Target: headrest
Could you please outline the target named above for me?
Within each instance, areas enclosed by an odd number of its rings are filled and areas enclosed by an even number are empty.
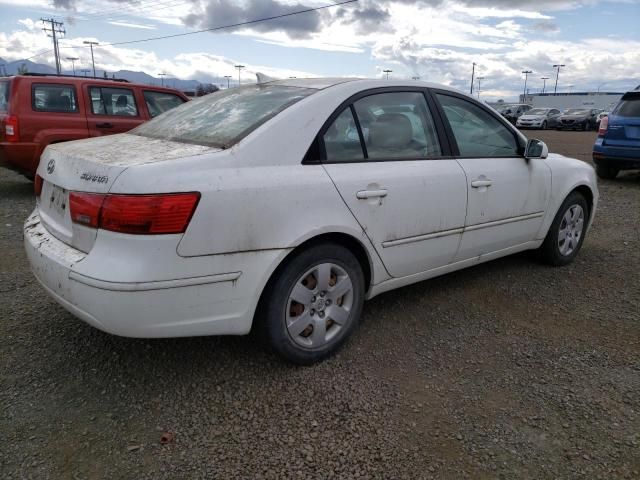
[[[127,106],[128,103],[127,98],[125,95],[121,95],[117,98],[116,105],[116,106],[120,107],[123,106]]]
[[[403,148],[411,142],[413,135],[413,131],[411,122],[407,116],[399,113],[386,113],[381,115],[371,124],[369,133],[371,145],[375,147],[384,148]]]

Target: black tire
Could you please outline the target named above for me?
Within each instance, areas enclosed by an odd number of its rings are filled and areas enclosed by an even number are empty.
[[[357,327],[364,303],[365,283],[362,267],[355,256],[346,248],[337,244],[325,243],[311,246],[288,259],[284,265],[277,270],[269,284],[259,314],[259,331],[269,347],[286,360],[301,365],[309,365],[320,361],[334,354],[345,342]],[[319,320],[319,313],[314,310],[312,305],[302,305],[305,313],[315,312],[315,321],[323,321],[328,333],[332,327],[339,327],[336,334],[320,347],[305,347],[299,344],[289,332],[287,325],[287,309],[293,308],[289,298],[293,289],[305,274],[319,264],[331,263],[342,269],[351,280],[350,305],[348,319],[342,327],[329,318],[330,310],[327,310],[326,320]],[[297,336],[299,341],[307,329]],[[308,333],[306,338],[311,338],[314,333]],[[311,332],[316,328],[310,324]],[[328,322],[333,322],[327,327]]]
[[[554,266],[563,266],[572,262],[579,252],[584,241],[585,234],[589,219],[590,214],[586,198],[580,193],[574,190],[565,200],[559,209],[550,227],[546,237],[543,243],[539,249],[540,256],[544,262]],[[582,208],[583,214],[583,224],[577,244],[569,254],[563,254],[560,249],[559,240],[560,230],[563,224],[565,214],[576,205]]]
[[[543,121],[541,128],[543,130],[547,130],[547,121]]]
[[[602,179],[606,179],[610,180],[615,179],[619,172],[619,169],[614,168],[601,165],[596,165],[596,173],[598,177]]]
[[[588,131],[589,129],[589,125],[588,121],[585,121],[582,126],[582,130],[584,131]]]

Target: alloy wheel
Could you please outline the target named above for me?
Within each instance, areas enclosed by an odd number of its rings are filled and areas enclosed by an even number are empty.
[[[582,235],[584,223],[584,210],[580,205],[574,204],[567,209],[560,224],[558,235],[558,247],[561,255],[566,256],[571,255],[578,246]]]

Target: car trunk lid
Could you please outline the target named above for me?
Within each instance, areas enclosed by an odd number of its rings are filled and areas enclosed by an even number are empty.
[[[84,192],[100,194],[108,193],[119,175],[129,167],[133,166],[214,152],[219,149],[198,145],[192,145],[159,139],[153,139],[130,134],[123,134],[51,145],[43,153],[37,174],[42,178],[42,188],[38,203],[41,220],[46,229],[59,240],[86,253],[92,248],[98,229],[72,222],[69,200],[70,192]]]

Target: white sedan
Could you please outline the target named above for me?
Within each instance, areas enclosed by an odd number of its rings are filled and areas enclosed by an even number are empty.
[[[549,153],[543,142],[527,139],[491,108],[456,90],[430,83],[347,79],[290,79],[228,89],[191,101],[125,134],[51,145],[44,152],[36,180],[37,206],[24,225],[25,248],[35,276],[51,296],[76,316],[105,332],[132,337],[163,337],[244,334],[256,327],[274,350],[292,362],[309,363],[325,358],[343,344],[358,324],[364,301],[389,290],[525,250],[538,249],[547,262],[561,266],[575,259],[596,210],[598,192],[593,168],[581,161]]]

